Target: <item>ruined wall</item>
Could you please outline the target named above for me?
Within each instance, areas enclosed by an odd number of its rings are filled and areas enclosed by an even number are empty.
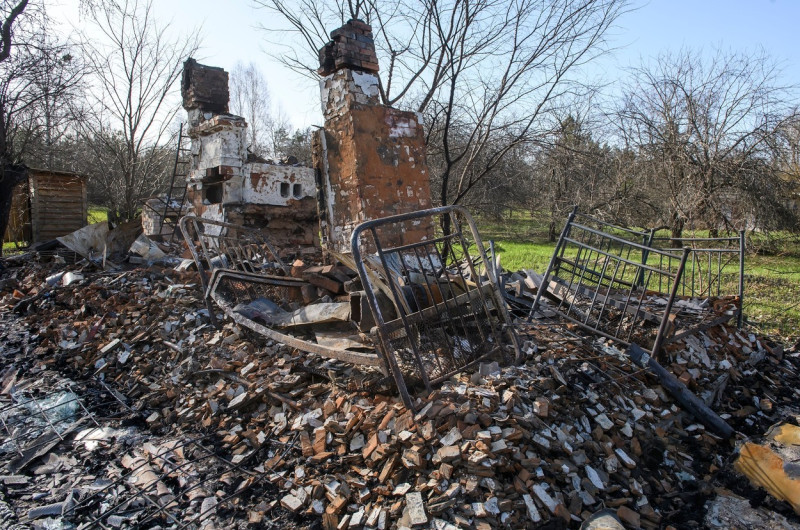
[[[321,174],[321,223],[325,247],[340,253],[350,253],[350,237],[355,227],[364,221],[431,207],[430,190],[421,117],[414,113],[398,110],[380,104],[376,63],[370,59],[374,56],[371,29],[361,21],[351,21],[343,27],[331,33],[333,41],[320,51],[320,72],[325,76],[321,81],[321,94],[325,128],[315,140],[317,153],[316,164]],[[400,233],[380,235],[387,244],[401,244],[423,240],[433,234],[433,227],[419,225],[414,229]]]
[[[308,167],[262,163],[249,163],[244,165],[239,193],[240,199],[237,207],[228,207],[228,221],[238,224],[266,227],[271,238],[281,247],[301,248],[301,253],[315,253],[320,246],[314,170]],[[236,197],[231,189],[231,200]]]
[[[279,248],[285,249],[287,255],[316,253],[319,246],[319,230],[316,198],[314,169],[299,166],[248,161],[246,123],[244,118],[228,114],[228,74],[220,68],[208,67],[190,60],[185,64],[183,92],[185,108],[189,114],[191,146],[191,162],[188,177],[187,198],[196,215],[206,218],[261,228]]]
[[[242,194],[242,201],[247,203],[266,204],[296,208],[298,202],[308,198],[312,200],[313,212],[316,216],[316,210],[313,202],[316,196],[316,188],[313,169],[294,165],[282,165],[266,163],[250,163],[245,166],[250,177],[243,179]]]
[[[191,169],[193,177],[206,168],[223,166],[228,167],[240,167],[246,158],[246,145],[245,141],[247,124],[244,118],[227,114],[222,115],[216,115],[200,123],[189,130],[189,135],[192,140],[191,151],[192,160]]]
[[[168,209],[165,209],[164,203],[164,199],[158,197],[147,200],[141,214],[143,234],[149,237],[159,237],[163,240],[168,239],[172,236],[174,230],[178,230],[174,212],[178,211],[180,204],[177,199],[172,199]],[[190,205],[180,209],[183,215],[194,213],[194,209]],[[166,222],[161,221],[166,210]],[[179,232],[178,237],[182,237]]]
[[[257,162],[246,162],[245,136],[246,124],[242,118],[222,114],[204,122],[190,131],[192,138],[192,169],[189,176],[189,199],[196,214],[202,217],[265,229],[269,237],[280,247],[318,247],[318,219],[317,215],[314,170],[306,167]]]

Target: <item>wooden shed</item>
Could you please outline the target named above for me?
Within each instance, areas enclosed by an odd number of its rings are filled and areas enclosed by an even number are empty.
[[[27,186],[24,183],[16,187],[12,201],[12,210],[4,241],[25,240],[32,244],[51,240],[74,231],[86,225],[88,208],[86,178],[75,173],[29,168]]]

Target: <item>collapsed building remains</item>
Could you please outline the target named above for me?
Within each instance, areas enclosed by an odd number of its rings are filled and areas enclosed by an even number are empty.
[[[353,20],[331,33],[332,41],[320,51],[321,94],[324,125],[313,137],[314,169],[293,163],[277,163],[261,159],[247,151],[246,120],[229,113],[228,74],[221,68],[202,65],[191,59],[185,62],[182,83],[183,104],[188,114],[188,135],[191,139],[190,167],[187,176],[187,212],[203,218],[265,229],[280,247],[306,249],[309,253],[322,247],[334,253],[349,254],[353,230],[360,222],[430,208],[431,198],[421,115],[380,104],[378,66],[370,26],[358,20]],[[397,238],[395,243],[420,241],[432,237],[434,226],[419,223],[403,232],[384,236]],[[145,213],[146,234],[159,233],[163,225],[158,208],[150,208]]]
[[[95,243],[75,265],[18,258],[0,280],[0,302],[11,309],[0,317],[10,339],[0,349],[0,520],[39,527],[122,528],[320,527],[329,530],[545,528],[733,528],[790,528],[800,520],[800,491],[795,470],[800,372],[800,343],[790,348],[736,326],[743,294],[743,239],[694,241],[698,249],[659,249],[651,238],[573,211],[546,271],[503,272],[488,255],[469,213],[457,207],[432,208],[419,118],[379,104],[376,61],[369,25],[350,20],[320,53],[325,127],[316,135],[315,170],[260,161],[246,153],[246,121],[228,113],[227,73],[188,60],[182,87],[192,143],[188,195],[192,211],[179,222],[192,259],[157,260],[161,247],[143,237],[133,242],[147,266],[125,270],[94,254]],[[738,291],[720,280],[738,265]],[[316,249],[329,251],[322,264]]]
[[[196,217],[187,216],[180,224],[204,283],[210,315],[215,318],[213,302],[232,320],[265,336],[329,358],[380,367],[386,376],[392,376],[406,406],[413,408],[405,380],[406,376],[430,386],[492,354],[505,353],[504,335],[510,334],[517,359],[520,355],[493,271],[486,269],[487,257],[473,258],[470,251],[483,251],[476,227],[465,211],[452,209],[426,212],[431,202],[421,117],[380,104],[375,53],[370,26],[354,19],[330,34],[333,40],[320,51],[321,93],[325,126],[315,135],[314,146],[321,246],[328,254],[329,266],[314,266],[298,259],[297,244],[275,232],[275,219],[258,226],[262,236],[232,218],[226,197],[236,196],[239,170],[233,166],[241,157],[244,120],[223,113],[226,93],[218,85],[226,81],[222,71],[187,62],[184,74],[184,106],[189,110],[193,160],[189,179]],[[273,171],[265,183],[273,198],[284,185]],[[264,211],[263,204],[254,204],[246,183],[239,203]],[[435,228],[445,221],[454,229],[441,237],[434,237]],[[399,333],[419,334],[418,340],[396,342]],[[275,209],[276,216],[282,212],[290,222],[292,214]],[[292,182],[291,193],[301,184]]]
[[[788,427],[768,432],[771,425],[796,418],[800,384],[800,344],[786,349],[769,339],[723,323],[669,345],[671,371],[700,395],[737,433],[726,441],[684,412],[652,373],[633,364],[603,339],[576,333],[569,322],[548,321],[534,327],[523,348],[525,362],[517,367],[484,362],[472,373],[456,374],[431,393],[415,396],[411,411],[386,386],[363,386],[360,366],[303,353],[230,324],[217,329],[209,324],[197,273],[157,265],[110,273],[94,266],[23,259],[8,263],[0,284],[4,341],[0,346],[0,521],[23,528],[244,528],[463,528],[577,528],[596,513],[611,514],[608,529],[720,528],[795,529],[800,521],[789,503],[797,502],[790,488],[768,495],[748,484],[732,466],[739,441],[746,440],[746,460],[736,466],[757,475],[770,487],[792,486],[792,458],[769,449]],[[41,287],[57,272],[81,272],[86,279],[53,288]],[[773,486],[763,462],[782,473]]]
[[[246,226],[254,226],[269,231],[271,237],[283,247],[299,249],[303,252],[314,253],[319,246],[315,178],[313,169],[296,164],[267,161],[248,152],[246,133],[248,125],[243,118],[228,113],[228,74],[220,68],[204,66],[189,58],[185,63],[182,81],[183,104],[188,114],[188,135],[191,140],[189,169],[187,176],[187,212],[205,218]]]

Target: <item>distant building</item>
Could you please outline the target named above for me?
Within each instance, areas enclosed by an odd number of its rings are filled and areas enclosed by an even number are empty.
[[[25,241],[31,244],[48,241],[72,232],[86,225],[88,207],[86,177],[74,173],[42,169],[28,168],[28,180],[17,186],[14,191],[9,223],[3,238],[3,242]]]

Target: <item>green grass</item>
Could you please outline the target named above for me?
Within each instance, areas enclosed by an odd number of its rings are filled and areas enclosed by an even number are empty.
[[[27,242],[3,242],[2,247],[4,256],[21,252],[27,245]]]
[[[503,269],[511,271],[526,269],[532,269],[543,273],[549,261],[556,243],[548,242],[546,223],[541,219],[536,219],[523,212],[514,212],[506,219],[501,220],[491,219],[476,219],[482,239],[487,245],[489,240],[494,240],[496,252],[500,255]]]
[[[762,324],[764,331],[790,337],[800,337],[800,237],[790,234],[774,234],[767,236],[761,234],[747,233],[748,253],[745,258],[745,293],[744,297],[745,315],[750,320]],[[483,241],[493,240],[503,268],[509,271],[529,269],[544,274],[556,244],[547,240],[547,224],[543,218],[535,218],[524,212],[515,212],[503,220],[481,218],[477,220]],[[738,292],[738,265],[733,262],[723,274],[721,290],[732,294]],[[708,231],[684,232],[684,237],[709,237]],[[566,218],[556,228],[560,231]]]
[[[95,206],[90,206],[88,209],[88,214],[87,218],[88,224],[93,224],[101,222],[107,221],[108,217],[108,209],[103,207]]]
[[[554,244],[538,242],[525,243],[512,241],[500,240],[495,240],[495,250],[500,256],[503,269],[513,271],[528,269],[543,273],[548,264],[554,249]]]

